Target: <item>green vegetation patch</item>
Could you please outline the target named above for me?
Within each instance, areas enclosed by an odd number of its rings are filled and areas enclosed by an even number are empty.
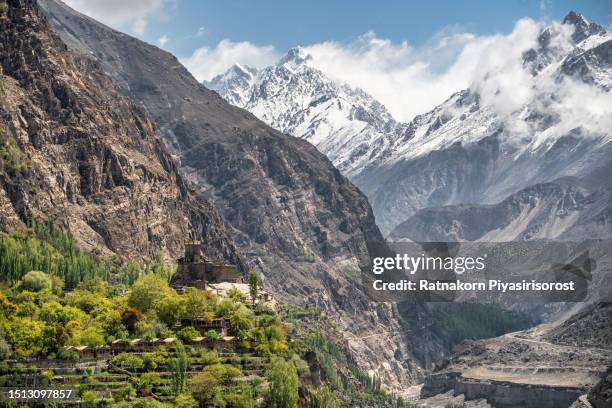
[[[505,333],[527,329],[538,323],[525,313],[506,310],[496,303],[480,303],[472,302],[458,303],[444,303],[434,304],[433,315],[434,323],[432,329],[450,348],[466,339],[482,339],[500,336]]]

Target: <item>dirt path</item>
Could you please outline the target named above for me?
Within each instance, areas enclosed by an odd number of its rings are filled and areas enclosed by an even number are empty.
[[[543,345],[549,347],[554,347],[567,350],[574,350],[578,348],[582,350],[590,351],[594,351],[612,356],[612,350],[608,349],[593,347],[574,346],[552,343],[548,341],[540,340],[518,336],[522,332],[512,332],[504,335],[501,337],[509,338],[513,340],[531,343]]]

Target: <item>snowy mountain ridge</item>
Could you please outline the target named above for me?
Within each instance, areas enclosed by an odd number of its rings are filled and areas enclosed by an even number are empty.
[[[545,27],[529,21],[519,28],[533,34],[521,45],[497,43],[487,53],[493,61],[502,59],[506,62],[499,67],[484,60],[469,89],[457,92],[431,111],[417,116],[408,123],[398,123],[379,102],[364,92],[331,80],[310,64],[311,58],[299,47],[292,50],[275,65],[259,70],[236,66],[206,84],[231,102],[248,110],[272,126],[313,143],[322,152],[367,195],[374,209],[378,225],[386,234],[421,209],[460,204],[495,204],[532,185],[550,182],[561,177],[583,177],[595,171],[600,162],[607,163],[612,139],[612,108],[610,92],[612,88],[612,33],[571,11],[561,23],[553,23]]]

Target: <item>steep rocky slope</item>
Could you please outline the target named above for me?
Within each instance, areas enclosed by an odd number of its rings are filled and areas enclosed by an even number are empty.
[[[2,66],[2,100],[0,110],[0,184],[1,228],[6,231],[35,219],[50,219],[69,227],[80,246],[87,250],[98,249],[136,259],[151,259],[159,251],[173,260],[180,254],[184,239],[204,239],[211,256],[235,263],[240,263],[232,242],[228,239],[223,221],[211,203],[194,200],[150,121],[141,109],[136,108],[125,98],[118,95],[113,84],[93,60],[73,55],[51,28],[33,0],[10,0],[0,20],[0,59]]]
[[[231,234],[239,248],[248,256],[252,266],[260,269],[266,286],[282,301],[320,306],[333,318],[360,366],[378,372],[385,383],[393,387],[415,381],[419,371],[408,347],[405,329],[393,307],[371,303],[355,281],[360,266],[369,260],[365,241],[382,239],[366,197],[335,169],[329,160],[308,142],[275,131],[246,111],[230,105],[216,93],[199,84],[173,56],[153,46],[112,30],[54,1],[45,0],[40,3],[56,30],[71,47],[93,56],[115,80],[121,92],[146,109],[160,129],[162,136],[183,170],[198,187],[200,196],[211,197],[232,229]],[[435,342],[427,345],[430,353],[437,353]]]
[[[582,240],[583,239],[612,238],[612,223],[609,222],[612,209],[612,196],[609,188],[603,185],[591,190],[575,179],[562,179],[547,183],[536,184],[511,195],[500,203],[489,205],[458,205],[418,210],[416,214],[396,227],[390,234],[392,240],[435,241],[472,241],[499,242],[519,240],[544,239]]]
[[[588,401],[591,407],[598,408],[606,408],[612,406],[612,365],[611,365],[601,379],[589,392],[587,396]],[[587,407],[589,405],[584,405]]]

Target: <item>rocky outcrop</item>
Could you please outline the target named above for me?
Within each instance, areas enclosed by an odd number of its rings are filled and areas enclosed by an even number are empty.
[[[612,366],[610,366],[607,372],[603,375],[601,379],[590,391],[587,396],[587,398],[592,407],[597,408],[608,408],[612,406]]]
[[[0,17],[0,59],[2,67],[2,100],[0,111],[1,174],[0,181],[1,227],[4,231],[16,228],[34,219],[50,219],[69,228],[80,247],[86,250],[96,249],[108,254],[115,254],[138,260],[150,259],[160,252],[168,258],[175,259],[182,251],[184,239],[195,238],[204,240],[210,256],[236,263],[241,263],[220,216],[210,202],[196,199],[179,173],[174,162],[145,112],[117,93],[115,87],[96,62],[72,53],[51,29],[34,0],[9,0],[7,9]]]
[[[612,302],[601,302],[586,308],[578,314],[572,316],[546,334],[546,339],[557,344],[561,344],[579,347],[592,347],[608,349],[612,349],[612,308]]]

